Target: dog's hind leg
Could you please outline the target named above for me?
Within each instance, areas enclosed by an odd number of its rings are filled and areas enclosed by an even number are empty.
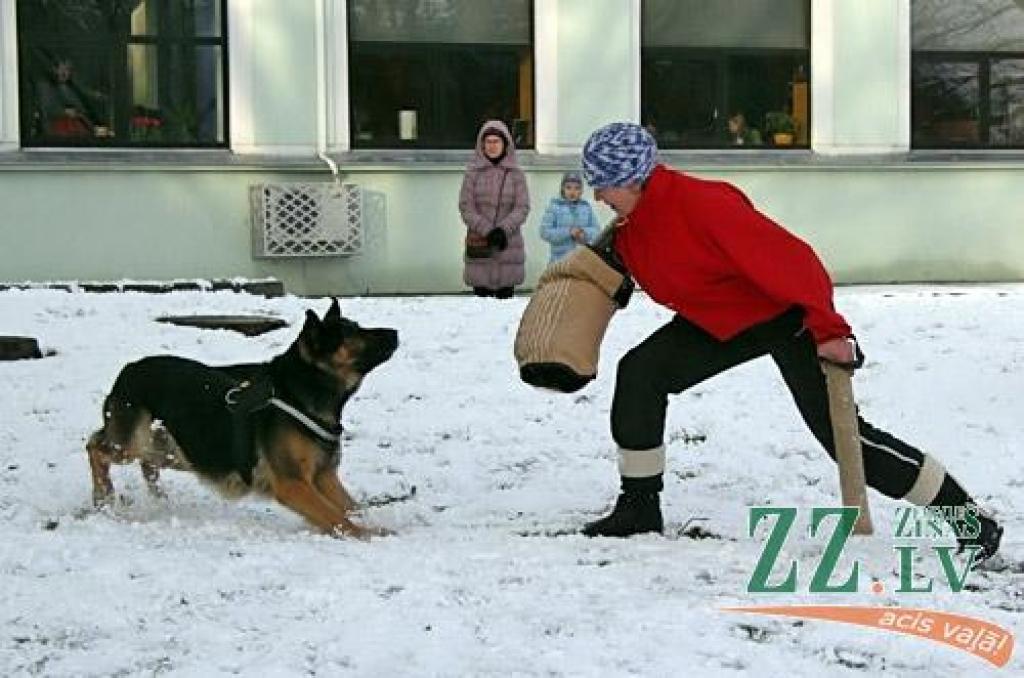
[[[126,398],[112,394],[105,399],[103,411],[104,427],[91,436],[87,444],[93,480],[93,498],[95,506],[102,506],[111,502],[114,494],[114,489],[110,479],[110,466],[115,463],[120,464],[130,463],[142,457],[142,451],[151,446],[151,431],[152,417],[148,410],[133,405]]]
[[[150,433],[149,446],[143,451],[143,455],[140,459],[141,472],[151,495],[160,498],[166,498],[165,494],[159,485],[160,469],[170,458],[170,450],[173,444],[167,431],[161,426],[151,426]]]
[[[91,435],[86,446],[89,458],[93,488],[93,502],[95,506],[100,507],[110,503],[113,497],[114,491],[113,485],[110,479],[110,467],[113,461],[113,456],[107,448],[102,429]]]
[[[141,472],[149,490],[152,495],[161,499],[167,497],[163,490],[159,485],[160,467],[144,459],[140,461]]]

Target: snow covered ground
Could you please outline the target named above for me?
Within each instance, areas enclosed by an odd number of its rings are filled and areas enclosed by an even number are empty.
[[[836,504],[836,470],[803,427],[770,360],[756,360],[672,400],[667,432],[669,462],[664,499],[668,537],[646,536],[623,541],[543,534],[573,528],[605,511],[618,489],[608,418],[616,360],[669,316],[642,296],[612,322],[598,380],[574,396],[539,392],[520,383],[510,349],[525,298],[506,302],[455,297],[347,299],[341,309],[364,325],[399,328],[402,345],[392,361],[372,374],[347,410],[343,476],[360,499],[400,496],[416,486],[412,499],[369,509],[364,520],[394,529],[397,535],[362,544],[314,535],[289,511],[255,499],[230,504],[185,474],[165,472],[166,501],[148,497],[136,466],[115,468],[114,484],[129,500],[106,514],[92,512],[84,439],[99,423],[100,402],[122,363],[152,353],[173,353],[213,363],[268,359],[288,346],[308,305],[325,311],[328,300],[266,299],[235,293],[83,294],[36,290],[0,292],[0,334],[36,336],[56,356],[0,366],[0,675],[106,676],[113,675],[603,676],[868,675],[929,676],[1024,675],[1021,650],[1001,672],[973,657],[920,639],[836,624],[764,618],[720,611],[725,605],[811,602],[927,607],[985,618],[1021,634],[1024,574],[972,574],[968,592],[950,593],[935,559],[922,559],[917,568],[937,580],[933,594],[871,594],[869,576],[895,590],[892,520],[895,503],[873,494],[878,536],[849,544],[844,561],[862,560],[861,594],[805,594],[824,542],[792,535],[784,553],[801,564],[798,595],[749,595],[745,588],[764,541],[746,536],[748,505],[808,506]],[[935,454],[1007,523],[1004,554],[1024,559],[1019,527],[1024,516],[1024,286],[843,288],[836,303],[857,330],[869,359],[855,383],[866,418]],[[153,317],[179,312],[272,314],[294,325],[259,338],[158,324]],[[718,538],[692,539],[677,533],[694,518]]]

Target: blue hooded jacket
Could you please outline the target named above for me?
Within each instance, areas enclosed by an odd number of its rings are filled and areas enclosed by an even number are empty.
[[[586,244],[592,243],[599,234],[600,228],[592,207],[586,200],[570,201],[562,197],[552,198],[542,218],[540,229],[541,237],[550,244],[551,250],[550,264],[558,261],[575,249],[577,243],[571,236],[572,229],[579,228],[584,231]]]

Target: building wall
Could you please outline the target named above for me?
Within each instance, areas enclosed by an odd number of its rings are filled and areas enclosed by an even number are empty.
[[[315,151],[317,128],[317,23],[316,0],[284,2],[272,0],[230,0],[229,5],[229,63],[231,147],[240,153],[308,154]]]
[[[257,143],[263,146],[312,147],[316,134],[316,42],[309,38],[317,33],[316,17],[313,2],[281,2],[277,0],[252,0],[256,7],[252,22],[254,28],[250,51],[252,78],[252,110]]]
[[[457,167],[425,171],[384,169],[355,171],[346,178],[367,191],[366,250],[356,257],[315,260],[253,260],[248,217],[248,186],[263,181],[329,180],[326,174],[226,171],[0,172],[0,203],[6,206],[0,224],[3,280],[51,280],[154,279],[239,276],[251,277],[278,276],[295,293],[335,293],[448,292],[461,290],[461,230],[456,204],[461,172]],[[700,175],[730,180],[745,189],[764,212],[807,240],[815,247],[839,282],[1024,280],[1024,213],[1016,196],[1024,174],[1020,169],[933,167],[908,169],[898,167],[800,168],[781,172],[771,168],[695,168]],[[547,246],[537,235],[543,204],[556,191],[561,169],[550,168],[527,173],[534,207],[527,225],[528,281],[534,282],[547,261]],[[601,208],[602,220],[611,215]]]
[[[812,129],[815,150],[832,155],[871,152],[887,153],[905,151],[909,148],[909,49],[909,0],[867,0],[863,2],[844,0],[821,0],[812,4]]]
[[[466,153],[347,152],[334,143],[345,180],[366,190],[366,249],[360,256],[319,260],[264,260],[251,257],[248,186],[267,181],[330,181],[330,174],[315,158],[317,119],[316,1],[231,0],[232,154],[83,153],[0,151],[0,281],[24,281],[276,276],[295,293],[324,294],[462,292],[461,229],[456,204]],[[813,244],[839,282],[1024,280],[1024,212],[1018,187],[1024,184],[1024,154],[909,154],[909,0],[814,0],[812,23],[812,152],[670,153],[663,159],[686,171],[736,182],[768,214]],[[544,205],[556,192],[561,172],[576,165],[579,147],[590,130],[610,120],[638,118],[639,0],[537,0],[538,33],[547,42],[537,45],[539,152],[522,153],[533,203],[527,226],[528,283],[534,282],[547,261],[547,247],[536,234]],[[0,132],[11,138],[11,87],[0,85]],[[347,120],[345,92],[333,91],[329,128]],[[0,38],[10,39],[11,0],[0,0]],[[9,42],[0,44],[0,84],[11,77]],[[343,63],[340,57],[328,64],[328,79],[344,82]],[[327,18],[345,16],[342,0],[327,0]]]
[[[638,12],[633,9],[634,3],[620,0],[559,0],[557,22],[558,79],[557,86],[558,112],[557,122],[558,148],[563,151],[577,152],[591,131],[611,121],[638,119],[639,107],[638,94],[639,54],[634,52],[639,43]]]

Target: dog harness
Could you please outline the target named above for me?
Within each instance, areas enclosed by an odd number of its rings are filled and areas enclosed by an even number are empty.
[[[338,445],[344,429],[340,424],[329,429],[296,407],[276,396],[273,385],[270,380],[252,381],[244,380],[226,392],[224,398],[227,408],[231,411],[244,416],[237,418],[243,420],[247,415],[270,406],[288,415],[317,437],[318,441],[327,449],[335,449]]]
[[[288,414],[297,421],[303,424],[310,432],[314,434],[324,442],[334,446],[338,445],[343,428],[339,425],[336,428],[336,432],[327,430],[317,422],[301,411],[276,397],[272,397],[269,401],[269,404]]]
[[[191,466],[200,474],[220,479],[235,472],[250,487],[253,483],[253,475],[260,456],[257,447],[257,423],[252,414],[272,406],[298,423],[327,452],[338,453],[341,427],[326,426],[288,401],[286,395],[276,393],[272,378],[247,378],[241,375],[233,376],[224,371],[189,359],[172,356],[150,356],[126,365],[118,376],[108,398],[117,400],[119,409],[143,407],[163,423],[182,449]]]

